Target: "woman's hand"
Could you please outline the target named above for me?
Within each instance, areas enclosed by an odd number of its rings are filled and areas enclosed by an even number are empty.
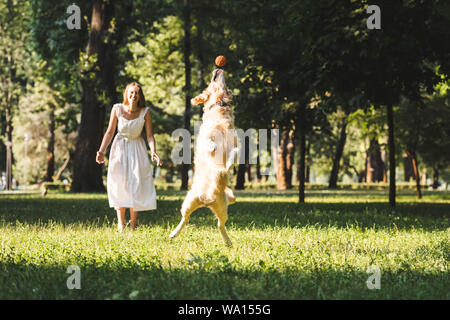
[[[96,162],[99,164],[103,164],[105,161],[104,157],[104,153],[99,151],[98,151],[96,155]]]
[[[157,166],[162,166],[162,162],[160,158],[156,153],[157,152],[152,152],[151,156],[151,160],[154,161],[156,161]]]

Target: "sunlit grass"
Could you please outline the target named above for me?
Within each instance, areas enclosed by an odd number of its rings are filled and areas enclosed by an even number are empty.
[[[171,240],[167,237],[180,219],[179,211],[185,191],[158,191],[158,210],[140,213],[138,231],[121,233],[116,230],[115,212],[109,207],[106,194],[83,194],[51,193],[44,198],[36,194],[0,194],[0,299],[277,299],[448,299],[450,280],[448,269],[450,258],[449,228],[450,194],[427,192],[423,200],[417,201],[413,192],[401,192],[398,197],[398,208],[392,213],[387,204],[387,195],[382,191],[353,190],[329,191],[311,191],[307,193],[307,203],[298,205],[296,191],[281,192],[256,190],[237,192],[238,202],[229,208],[228,233],[235,246],[228,248],[224,245],[216,226],[216,218],[204,207],[193,214],[188,225],[178,238]],[[71,265],[78,265],[81,271],[81,290],[68,290],[66,268]],[[365,283],[370,275],[365,272],[372,264],[381,268],[381,290],[369,290]]]

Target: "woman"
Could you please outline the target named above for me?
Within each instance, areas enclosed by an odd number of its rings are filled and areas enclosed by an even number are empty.
[[[139,211],[156,210],[156,193],[153,181],[152,170],[144,140],[141,136],[144,127],[151,154],[151,160],[156,162],[159,167],[163,164],[156,152],[156,145],[152,130],[152,122],[149,108],[145,106],[145,98],[141,87],[137,82],[129,83],[123,93],[124,100],[122,104],[115,104],[112,109],[109,124],[96,157],[96,162],[100,164],[104,163],[104,153],[114,135],[116,127],[118,125],[118,132],[113,141],[110,152],[107,180],[107,190],[110,207],[114,207],[117,212],[119,232],[125,229],[125,216],[126,208],[130,208],[130,227],[132,231],[136,228]]]

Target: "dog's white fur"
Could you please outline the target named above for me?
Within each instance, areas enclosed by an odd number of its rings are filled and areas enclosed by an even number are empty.
[[[234,162],[234,157],[238,154],[237,142],[233,127],[233,114],[229,104],[231,100],[231,91],[226,88],[223,69],[215,69],[210,84],[202,93],[191,100],[191,104],[196,105],[203,103],[204,107],[203,121],[199,131],[195,148],[194,165],[194,174],[192,188],[187,194],[181,209],[182,220],[169,236],[172,238],[176,237],[187,223],[191,214],[197,209],[204,206],[209,207],[218,219],[218,228],[227,246],[232,246],[231,241],[226,232],[225,225],[228,218],[228,205],[236,202],[232,191],[228,186],[228,172]]]

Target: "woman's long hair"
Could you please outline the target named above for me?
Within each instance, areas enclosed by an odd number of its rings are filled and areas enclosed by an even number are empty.
[[[142,88],[140,84],[136,82],[131,82],[133,83],[128,84],[125,89],[123,93],[123,104],[128,105],[129,105],[128,97],[127,96],[127,92],[130,87],[135,86],[139,88],[139,95],[138,108],[144,108],[146,104],[144,94]]]

